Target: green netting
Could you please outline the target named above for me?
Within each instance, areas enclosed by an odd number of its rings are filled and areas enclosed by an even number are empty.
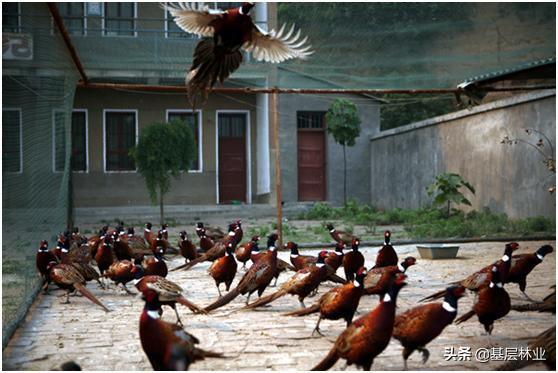
[[[38,275],[35,268],[35,254],[41,239],[48,240],[51,248],[55,245],[55,234],[66,229],[69,215],[69,171],[71,150],[70,119],[78,75],[60,36],[44,32],[39,23],[26,22],[26,27],[9,34],[4,31],[2,36],[10,38],[13,56],[3,60],[2,109],[2,164],[2,271],[3,347],[19,319],[23,317],[38,288]],[[35,4],[36,11],[46,16],[48,12],[46,4]],[[42,45],[48,47],[36,48],[23,44],[31,40],[35,46]],[[11,59],[15,57],[28,58],[31,49],[31,59]],[[25,34],[25,40],[20,39]]]
[[[510,68],[531,61],[555,56],[555,4],[550,3],[334,3],[279,3],[279,22],[294,22],[308,35],[316,51],[308,62],[293,64],[289,66],[293,71],[329,81],[344,88],[398,88],[412,89],[429,88],[453,88],[468,78],[486,73]],[[295,75],[280,74],[280,86],[297,86]]]
[[[296,25],[312,44],[315,53],[306,61],[297,60],[277,65],[256,62],[248,56],[226,85],[233,87],[329,88],[378,89],[408,89],[453,88],[468,78],[520,66],[530,62],[555,56],[555,3],[341,3],[279,3],[257,4],[254,16],[262,27],[270,29],[284,23]],[[3,328],[5,337],[10,334],[6,328],[20,316],[36,287],[34,256],[39,240],[47,238],[52,246],[55,234],[65,229],[68,221],[70,197],[71,111],[79,75],[44,3],[3,3],[3,45],[11,55],[3,58],[3,188]],[[76,6],[60,5],[60,10],[86,74],[92,82],[117,82],[162,85],[183,85],[185,72],[191,64],[193,51],[200,38],[186,35],[172,24],[158,3],[136,3],[134,17],[110,20],[104,18],[104,2]],[[382,104],[394,112],[405,111],[430,116],[453,110],[453,96],[410,97],[386,97]],[[404,117],[401,121],[412,121],[417,117]],[[359,104],[366,105],[369,100],[363,97]]]
[[[328,3],[279,3],[267,5],[268,27],[274,26],[273,16],[276,12],[278,24],[296,25],[309,40],[316,52],[306,61],[295,60],[283,63],[275,73],[270,75],[270,65],[248,59],[234,75],[231,83],[238,86],[270,84],[283,88],[333,88],[392,89],[453,88],[469,77],[514,67],[532,61],[555,56],[555,3]],[[136,37],[103,37],[101,17],[88,17],[87,36],[77,35],[72,39],[88,73],[99,81],[112,81],[116,76],[102,77],[101,71],[108,69],[121,69],[120,81],[143,79],[183,79],[185,71],[190,65],[194,48],[199,39],[175,31],[166,38],[164,11],[156,4],[143,4],[135,25]],[[127,74],[124,64],[141,74]]]

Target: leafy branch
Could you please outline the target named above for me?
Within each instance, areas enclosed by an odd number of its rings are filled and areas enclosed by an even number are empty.
[[[538,140],[534,143],[520,138],[511,139],[506,135],[501,141],[502,144],[509,145],[515,145],[519,143],[523,143],[534,149],[542,156],[543,160],[542,162],[549,171],[556,174],[556,161],[554,157],[554,147],[552,143],[548,137],[542,132],[532,128],[525,128],[524,130],[527,135],[531,136],[536,134],[540,136]],[[552,194],[556,190],[556,186],[552,186],[547,190]]]
[[[437,176],[435,182],[427,187],[427,192],[429,196],[437,193],[434,199],[434,205],[446,205],[446,216],[449,217],[451,209],[451,203],[460,204],[465,204],[471,207],[471,202],[458,190],[462,187],[465,187],[471,191],[474,195],[475,191],[473,186],[459,175],[454,173],[444,173]]]

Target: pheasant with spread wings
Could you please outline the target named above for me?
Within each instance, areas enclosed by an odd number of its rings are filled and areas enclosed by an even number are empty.
[[[170,13],[177,25],[186,32],[205,37],[196,46],[193,59],[193,63],[187,75],[187,93],[192,106],[196,106],[200,95],[204,102],[207,98],[206,89],[211,88],[219,80],[222,84],[233,72],[239,68],[243,58],[241,50],[251,53],[255,60],[276,63],[295,58],[305,59],[313,53],[311,46],[307,44],[307,37],[301,39],[301,30],[295,31],[294,24],[287,33],[285,24],[277,31],[273,30],[266,32],[255,24],[249,14],[255,3],[245,2],[240,7],[226,10],[216,10],[187,3],[169,3],[164,6]]]

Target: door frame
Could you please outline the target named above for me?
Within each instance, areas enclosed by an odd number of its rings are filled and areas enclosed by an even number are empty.
[[[250,110],[216,110],[215,115],[215,151],[216,189],[216,204],[220,204],[219,185],[219,114],[245,114],[246,118],[246,130],[245,134],[246,144],[246,204],[252,204],[252,189],[251,182],[252,178],[251,171],[251,131]]]
[[[304,113],[324,113],[324,124],[323,128],[298,128],[298,117],[297,117],[296,128],[296,155],[297,159],[296,166],[297,167],[296,172],[297,172],[296,179],[296,194],[297,202],[306,202],[300,200],[300,195],[298,173],[298,150],[299,152],[298,143],[298,131],[307,132],[323,132],[324,136],[324,198],[321,202],[325,202],[329,201],[328,198],[329,169],[328,164],[328,150],[327,141],[328,143],[327,122],[325,115],[327,111],[319,110],[296,110],[296,116],[299,112]]]

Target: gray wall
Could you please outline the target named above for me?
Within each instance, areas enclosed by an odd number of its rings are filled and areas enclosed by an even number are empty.
[[[500,143],[503,137],[530,139],[534,143],[539,137],[525,135],[523,128],[530,127],[543,132],[556,145],[555,90],[525,94],[479,106],[471,110],[465,110],[380,133],[370,138],[371,177],[370,181],[371,203],[381,208],[416,208],[428,205],[432,200],[426,193],[425,188],[434,181],[435,176],[444,172],[455,172],[461,175],[476,188],[476,194],[465,193],[477,210],[487,207],[496,212],[503,212],[512,217],[524,217],[538,215],[555,216],[555,197],[547,192],[548,187],[555,185],[555,174],[549,172],[542,163],[542,158],[536,150],[524,144],[509,146]]]
[[[356,199],[362,202],[368,202],[370,198],[370,166],[363,162],[370,158],[369,137],[379,131],[379,105],[376,100],[362,96],[332,95],[321,96],[288,94],[279,96],[281,160],[282,200],[286,202],[298,202],[297,133],[297,111],[327,111],[332,102],[338,97],[348,98],[358,106],[358,112],[361,119],[361,133],[354,147],[347,147],[347,197]],[[342,146],[335,143],[332,136],[326,134],[326,177],[327,181],[326,190],[327,201],[338,206],[343,203],[343,157]],[[273,157],[271,163],[273,169]]]

